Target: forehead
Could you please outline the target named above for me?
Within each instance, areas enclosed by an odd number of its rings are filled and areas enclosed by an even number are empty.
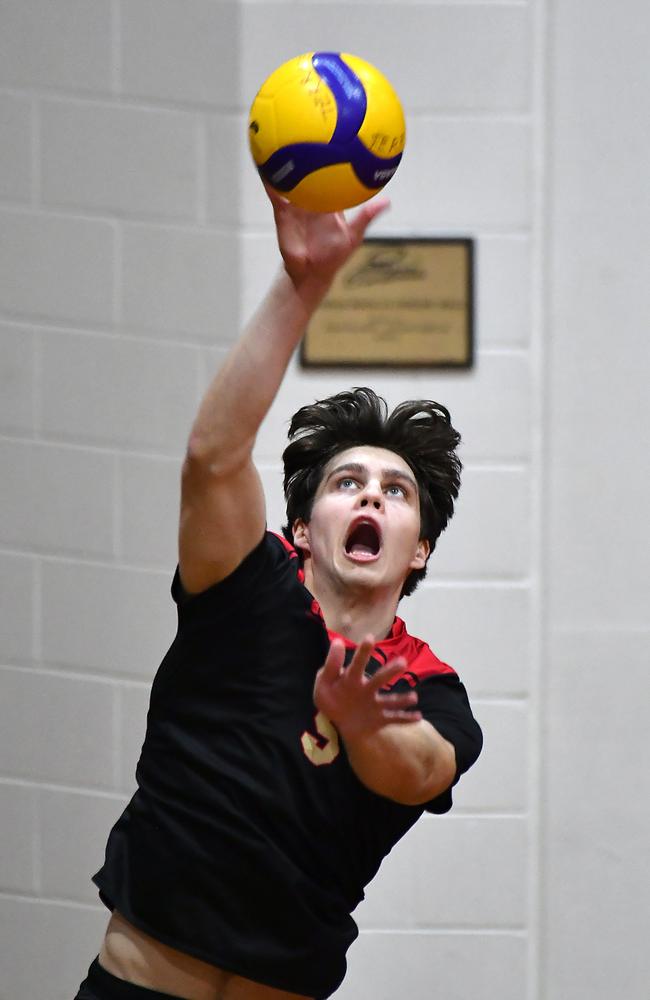
[[[337,453],[325,466],[323,479],[334,469],[343,466],[347,463],[362,464],[372,474],[380,474],[385,469],[402,472],[412,480],[414,474],[405,459],[391,450],[373,446],[363,445],[352,447]]]

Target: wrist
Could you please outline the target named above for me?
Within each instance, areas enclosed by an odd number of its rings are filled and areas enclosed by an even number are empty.
[[[377,736],[381,731],[381,726],[377,725],[371,726],[362,722],[357,719],[349,721],[343,717],[336,720],[332,720],[339,734],[350,754],[354,753],[363,754],[372,751],[377,742]]]
[[[309,317],[312,315],[330,289],[334,276],[315,275],[293,276],[285,269],[284,274],[291,290]]]

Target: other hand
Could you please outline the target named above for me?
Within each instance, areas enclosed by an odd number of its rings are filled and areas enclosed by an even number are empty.
[[[407,664],[403,657],[395,658],[377,670],[371,678],[364,674],[374,646],[374,638],[369,635],[359,645],[348,667],[344,669],[345,643],[337,638],[332,641],[326,661],[317,674],[314,690],[314,700],[316,705],[336,726],[343,739],[354,739],[371,735],[388,724],[410,724],[422,720],[421,712],[412,710],[417,701],[417,694],[412,691],[398,694],[382,693],[380,689],[394,676],[404,670]]]

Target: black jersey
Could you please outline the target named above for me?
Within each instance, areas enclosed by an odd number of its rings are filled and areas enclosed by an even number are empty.
[[[452,807],[450,789],[423,807],[401,805],[368,790],[354,774],[335,728],[313,705],[313,682],[328,653],[330,638],[316,601],[306,588],[297,552],[279,536],[269,533],[229,577],[195,597],[184,594],[177,571],[171,590],[178,607],[178,632],[153,681],[144,743],[136,774],[138,789],[108,837],[105,864],[94,878],[103,901],[155,939],[215,965],[276,988],[324,999],[336,990],[345,975],[345,953],[358,932],[351,914],[385,855],[425,809],[441,813]],[[375,668],[397,653],[407,656],[408,667],[390,687],[415,687],[419,695],[418,709],[456,749],[457,777],[471,766],[481,750],[481,734],[458,676],[396,619],[389,637],[377,645],[371,662]],[[355,647],[346,642],[348,662]]]

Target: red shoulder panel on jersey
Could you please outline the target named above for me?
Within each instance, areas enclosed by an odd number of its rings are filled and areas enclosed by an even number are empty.
[[[389,636],[377,645],[387,659],[391,659],[397,656],[403,656],[407,662],[407,667],[402,673],[395,676],[390,682],[391,686],[401,679],[407,680],[411,685],[422,681],[431,676],[444,674],[451,675],[456,675],[456,671],[450,666],[438,658],[431,650],[427,643],[410,635],[406,630],[406,626],[400,618],[396,618]]]

